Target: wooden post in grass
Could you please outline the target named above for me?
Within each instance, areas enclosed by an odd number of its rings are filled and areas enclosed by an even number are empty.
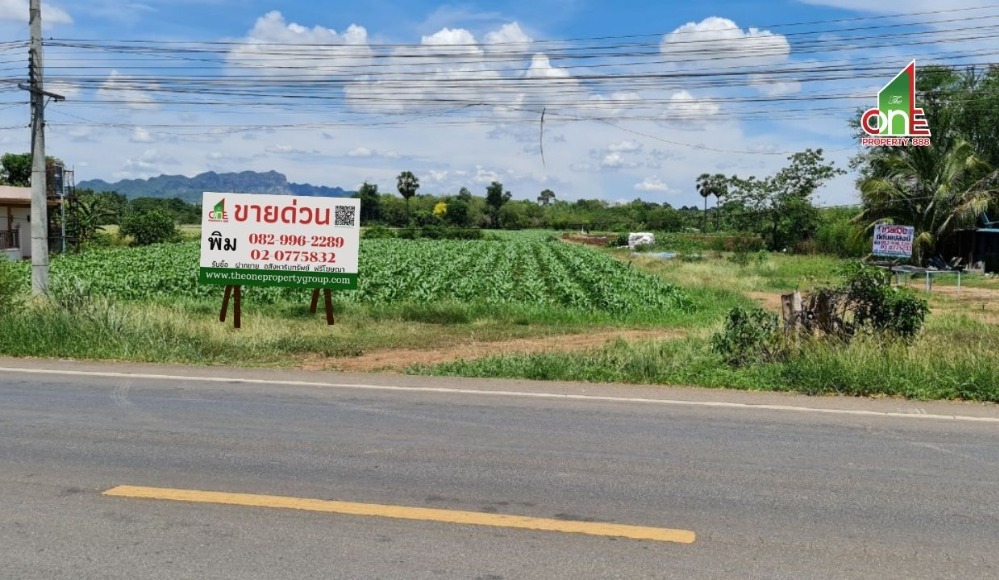
[[[802,308],[802,298],[800,292],[796,291],[791,294],[785,294],[781,296],[782,313],[786,328],[795,332],[799,330],[801,322],[800,315]]]
[[[335,322],[332,303],[331,290],[329,289],[323,289],[326,320],[328,325],[334,325]],[[317,311],[320,292],[320,288],[315,288],[312,295],[310,307],[310,313],[315,314]]]
[[[320,292],[320,288],[315,288],[312,295],[310,307],[310,313],[315,314],[317,310],[318,303]]]
[[[231,297],[233,297],[233,308],[234,314],[233,318],[234,324],[234,328],[239,329],[241,326],[241,286],[237,285],[226,285],[222,305],[219,318],[219,322],[225,322]]]

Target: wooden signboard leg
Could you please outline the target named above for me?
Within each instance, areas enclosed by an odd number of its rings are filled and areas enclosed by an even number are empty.
[[[310,309],[310,313],[314,315],[317,311],[317,309],[320,293],[320,288],[315,288],[312,295]]]
[[[241,286],[236,285],[234,289],[234,328],[238,329],[241,328]]]
[[[221,322],[225,322],[227,314],[229,302],[233,287],[228,284],[225,288],[224,296],[220,313],[219,320]]]
[[[330,289],[324,289],[324,296],[325,308],[327,324],[332,325],[335,323]],[[318,297],[318,288],[315,296]]]
[[[239,329],[241,326],[241,286],[237,285],[226,285],[219,318],[220,322],[225,322],[227,316],[229,303],[231,297],[233,298],[234,324],[234,328]]]

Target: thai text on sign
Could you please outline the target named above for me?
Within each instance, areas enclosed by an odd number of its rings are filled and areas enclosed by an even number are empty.
[[[347,198],[220,193],[204,192],[199,281],[208,284],[347,289],[357,289],[359,242],[360,235],[359,220],[360,200]]]
[[[877,256],[909,258],[912,254],[912,246],[914,235],[914,227],[880,224],[875,226],[873,245],[873,254]]]

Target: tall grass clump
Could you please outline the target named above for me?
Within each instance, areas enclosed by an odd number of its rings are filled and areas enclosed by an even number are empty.
[[[13,264],[4,259],[0,258],[0,316],[6,313],[11,313],[21,306],[24,298],[23,291],[24,287],[23,272],[19,271]]]

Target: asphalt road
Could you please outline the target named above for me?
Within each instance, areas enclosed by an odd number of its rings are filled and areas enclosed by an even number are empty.
[[[0,578],[388,578],[520,579],[537,578],[999,578],[999,410],[994,406],[801,397],[677,389],[258,371],[240,371],[0,360]],[[110,497],[101,492],[122,485],[233,492],[589,522],[606,522],[693,531],[697,540],[688,544],[281,509]],[[14,368],[88,373],[23,372]]]

